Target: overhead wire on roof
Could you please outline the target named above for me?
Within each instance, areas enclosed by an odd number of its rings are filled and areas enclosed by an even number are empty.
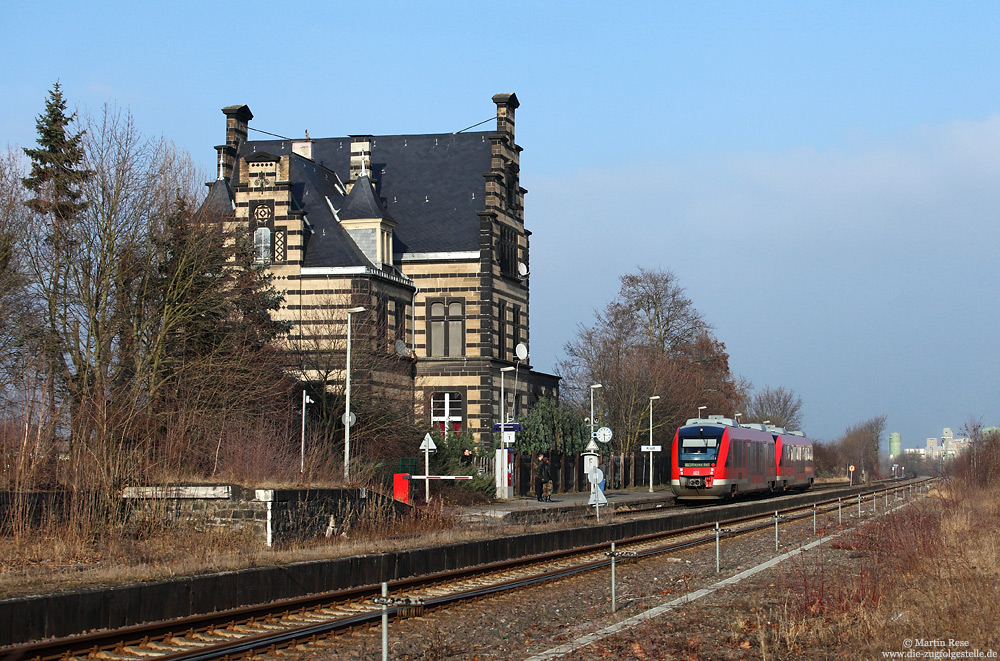
[[[480,122],[467,127],[453,133],[455,134],[460,133],[480,125],[490,121],[496,119],[496,116],[492,116]]]
[[[278,134],[272,133],[251,127],[247,126],[249,131],[254,131],[268,135],[286,140],[293,140],[293,139]]]

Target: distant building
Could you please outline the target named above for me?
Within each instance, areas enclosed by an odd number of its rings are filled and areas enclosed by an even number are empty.
[[[889,456],[890,460],[897,458],[901,453],[901,435],[897,432],[889,433]]]
[[[529,233],[524,224],[524,194],[519,182],[520,147],[514,142],[515,110],[520,106],[515,94],[496,94],[496,130],[416,135],[357,135],[331,138],[247,139],[252,112],[245,104],[222,108],[226,119],[225,143],[219,146],[217,180],[211,183],[205,207],[252,243],[257,262],[266,265],[285,301],[276,316],[294,324],[286,343],[301,354],[320,356],[344,349],[348,308],[365,307],[353,320],[377,328],[376,350],[386,354],[385,373],[371,376],[393,385],[401,396],[411,397],[416,419],[439,429],[468,430],[481,441],[504,411],[522,411],[540,396],[558,396],[558,377],[532,370],[524,350],[529,340]],[[344,373],[324,373],[303,363],[296,377],[337,387]],[[505,378],[505,403],[500,402],[501,378]]]
[[[955,438],[952,429],[947,427],[943,429],[942,440],[942,459],[947,460],[952,459],[958,456],[970,447],[972,441],[967,438]]]

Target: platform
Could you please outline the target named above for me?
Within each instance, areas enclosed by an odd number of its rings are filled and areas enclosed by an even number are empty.
[[[590,492],[552,494],[552,502],[539,502],[533,495],[488,504],[457,507],[453,510],[462,519],[472,521],[519,521],[529,518],[576,515],[583,516],[594,513],[594,506],[589,505]],[[652,494],[647,487],[618,490],[605,490],[605,496],[609,503],[601,508],[602,517],[606,512],[625,509],[665,507],[671,506],[674,501],[674,495],[668,486],[655,486]]]

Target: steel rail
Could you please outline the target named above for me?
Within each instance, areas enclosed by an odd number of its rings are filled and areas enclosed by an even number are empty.
[[[36,659],[62,659],[111,651],[122,655],[169,660],[217,658],[245,653],[254,649],[285,646],[294,641],[318,637],[335,631],[366,625],[381,619],[383,609],[373,607],[370,612],[335,618],[330,621],[283,628],[282,632],[265,632],[222,643],[205,642],[199,649],[158,654],[148,649],[130,655],[124,648],[145,645],[152,639],[161,639],[163,646],[177,646],[167,641],[176,637],[209,632],[225,625],[229,628],[259,624],[262,617],[267,619],[305,613],[309,609],[368,600],[378,594],[379,586],[365,586],[299,598],[265,606],[259,606],[166,622],[0,649],[5,658]],[[602,552],[609,544],[604,542],[587,546],[390,582],[393,591],[432,589],[444,582],[459,580]],[[602,558],[510,580],[496,582],[484,587],[457,591],[442,596],[423,598],[424,607],[436,608],[469,599],[474,599],[603,568],[611,564],[611,559]],[[637,545],[713,529],[718,525],[731,525],[772,518],[772,511],[789,514],[803,510],[808,511],[798,516],[787,516],[787,521],[797,521],[811,516],[814,506],[844,503],[842,499],[832,499],[780,509],[629,538],[617,542],[618,546]],[[638,558],[667,553],[714,541],[714,534],[636,552]],[[767,522],[728,532],[729,537],[772,526]],[[857,494],[863,496],[904,488],[901,484],[893,487],[878,487]],[[387,612],[394,617],[400,614],[400,607],[390,607]]]

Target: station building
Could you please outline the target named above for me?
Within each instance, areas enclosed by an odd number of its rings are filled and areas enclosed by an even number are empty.
[[[558,397],[558,377],[532,370],[525,348],[530,346],[529,237],[524,220],[524,190],[519,181],[520,148],[515,141],[515,94],[495,94],[496,130],[414,135],[356,135],[340,137],[251,140],[248,136],[253,113],[246,105],[225,106],[225,142],[218,146],[217,173],[203,208],[252,244],[254,259],[268,268],[285,302],[275,316],[293,324],[285,342],[295,355],[319,357],[346,350],[348,310],[361,308],[351,323],[376,329],[375,352],[386,356],[373,376],[393,385],[400,396],[411,398],[416,420],[434,428],[473,432],[479,442],[501,417],[500,391],[503,378],[508,419],[543,396]],[[301,379],[337,387],[343,383],[343,368],[325,369],[321,360],[305,360],[290,369]]]

